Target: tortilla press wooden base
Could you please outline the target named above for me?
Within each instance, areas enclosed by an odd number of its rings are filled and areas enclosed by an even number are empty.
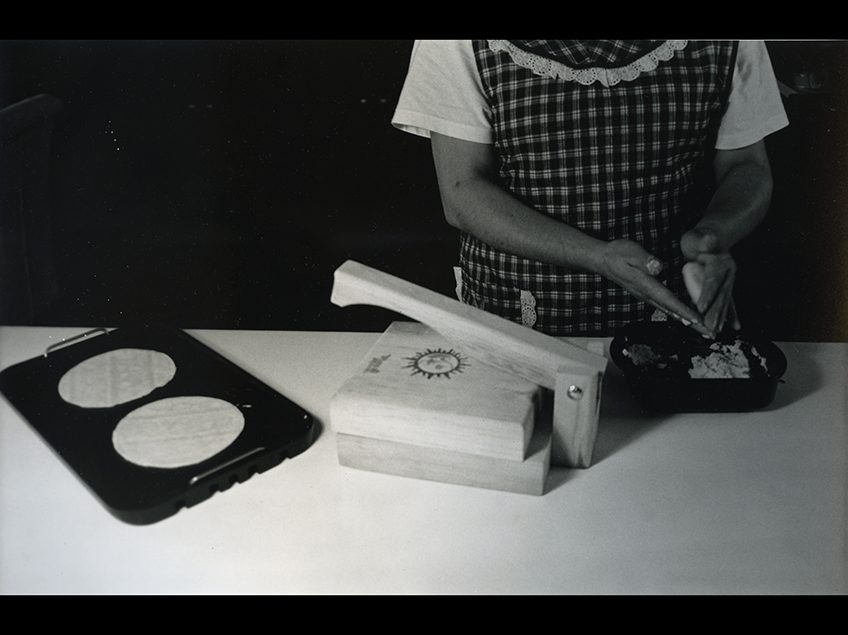
[[[370,471],[434,481],[532,495],[543,495],[551,460],[551,421],[549,416],[537,421],[525,461],[517,461],[415,445],[338,433],[336,437],[340,465]]]

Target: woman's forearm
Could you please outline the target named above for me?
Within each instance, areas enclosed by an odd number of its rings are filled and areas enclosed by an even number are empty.
[[[498,183],[495,157],[492,145],[469,142],[433,133],[431,137],[435,166],[445,217],[448,223],[501,251],[532,260],[584,270],[598,271],[601,264],[599,252],[605,244],[564,223],[540,213],[524,203],[507,191]]]
[[[772,179],[764,144],[760,141],[747,147],[717,152],[714,163],[717,187],[705,214],[695,227],[681,237],[681,248],[686,259],[703,265],[703,285],[696,301],[699,312],[704,314],[706,327],[720,333],[730,306],[737,267],[729,250],[758,226],[766,214],[771,199]]]
[[[698,229],[711,229],[719,239],[723,251],[727,250],[751,233],[762,221],[766,214],[771,201],[772,185],[771,173],[763,142],[744,149],[731,151],[719,151],[716,161],[717,189],[703,217],[697,224]]]
[[[528,206],[485,177],[479,176],[441,185],[441,190],[446,219],[453,226],[474,236],[501,251],[542,262],[583,270],[594,271],[599,270],[599,256],[604,243],[562,222],[542,214]]]

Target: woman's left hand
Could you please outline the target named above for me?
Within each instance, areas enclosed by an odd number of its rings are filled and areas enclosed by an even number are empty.
[[[682,236],[681,248],[687,261],[698,262],[704,266],[704,273],[702,290],[695,307],[703,316],[706,327],[716,333],[722,330],[731,304],[733,287],[736,273],[736,264],[728,249],[724,247],[718,233],[714,229],[706,227],[696,227]]]

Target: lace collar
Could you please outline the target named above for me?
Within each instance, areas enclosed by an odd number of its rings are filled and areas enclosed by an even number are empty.
[[[544,46],[543,41],[535,41],[534,52],[507,40],[488,40],[488,46],[494,52],[506,52],[514,63],[541,76],[578,82],[583,85],[590,85],[598,81],[605,87],[613,86],[622,81],[632,81],[642,73],[656,69],[660,62],[670,60],[676,52],[685,48],[688,44],[688,40],[667,40],[651,45],[648,51],[619,66],[614,65],[612,58],[614,48],[601,49],[596,57],[606,61],[597,61],[598,65],[581,67],[574,63],[578,54],[583,55],[582,59],[589,59],[586,47],[579,46],[569,52],[572,56],[565,58],[572,62],[572,66],[559,59],[553,59],[554,46]],[[625,50],[634,50],[626,47],[621,47]]]

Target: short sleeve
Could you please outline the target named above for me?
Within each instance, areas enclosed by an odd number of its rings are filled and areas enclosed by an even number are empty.
[[[788,120],[765,44],[761,41],[739,41],[736,64],[727,108],[721,122],[715,149],[726,150],[741,148],[757,142],[788,125]]]
[[[492,143],[491,115],[476,65],[472,42],[468,40],[421,40],[414,43],[407,75],[392,120],[392,125],[401,130],[429,138],[431,132],[478,143]]]

